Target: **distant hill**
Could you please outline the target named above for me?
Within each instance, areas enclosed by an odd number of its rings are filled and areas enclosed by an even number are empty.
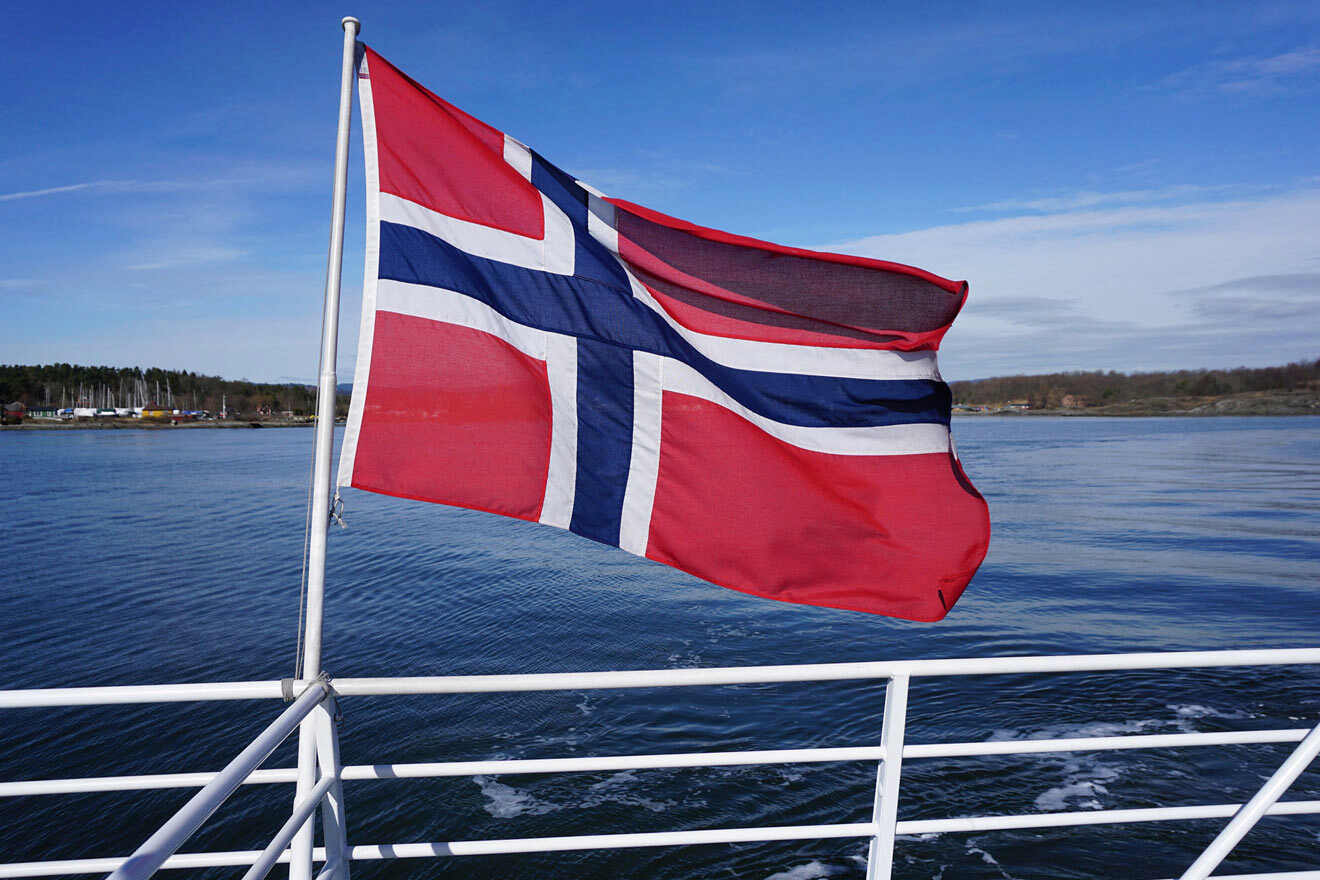
[[[245,415],[264,410],[276,413],[290,411],[298,415],[310,415],[315,409],[315,387],[297,383],[262,383],[208,376],[186,371],[133,367],[88,366],[58,363],[46,365],[0,365],[0,403],[18,401],[30,406],[73,406],[80,402],[95,406],[128,406],[152,403],[176,408],[219,411],[223,402],[231,412]],[[336,408],[340,415],[346,413],[351,384],[341,385]]]
[[[950,383],[955,403],[973,406],[1000,406],[1015,402],[1025,402],[1033,409],[1079,409],[1095,407],[1109,407],[1159,399],[1212,399],[1232,396],[1271,393],[1309,393],[1313,397],[1320,393],[1320,359],[1274,367],[1129,373],[1098,371],[1006,376]]]

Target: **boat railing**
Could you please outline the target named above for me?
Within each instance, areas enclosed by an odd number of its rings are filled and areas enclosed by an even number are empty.
[[[290,705],[250,744],[221,771],[0,782],[0,797],[198,787],[197,794],[129,856],[0,864],[0,879],[102,873],[112,880],[143,880],[159,869],[248,865],[244,880],[260,880],[276,863],[289,863],[292,880],[312,877],[313,862],[323,865],[316,880],[347,880],[351,861],[835,838],[869,839],[867,879],[890,878],[897,836],[1220,818],[1230,820],[1181,876],[1181,880],[1206,879],[1262,816],[1320,814],[1320,801],[1279,799],[1320,752],[1320,724],[1310,728],[958,742],[909,743],[905,738],[909,684],[912,678],[1320,664],[1320,649],[1295,649],[950,659],[776,666],[541,674],[291,680],[0,691],[0,709],[192,701],[283,699]],[[338,750],[336,701],[367,696],[588,690],[844,680],[852,678],[888,681],[879,744],[865,746],[566,758],[343,765]],[[342,783],[361,780],[833,762],[871,762],[878,770],[871,821],[857,823],[596,834],[560,837],[348,845]],[[1290,755],[1247,803],[899,820],[898,812],[903,762],[937,758],[1261,744],[1298,743]],[[263,850],[183,853],[178,850],[228,796],[244,784],[296,783],[297,767],[259,769],[276,747],[302,724],[315,742],[318,769],[312,787],[296,799],[290,815]],[[300,831],[313,825],[319,807],[322,845],[304,853],[290,843]],[[1314,870],[1236,876],[1253,880],[1320,880],[1320,865]]]

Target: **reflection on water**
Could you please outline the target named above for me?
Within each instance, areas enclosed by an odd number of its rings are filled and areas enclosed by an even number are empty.
[[[348,492],[345,531],[331,534],[324,665],[338,676],[652,668],[1018,654],[1320,645],[1320,419],[1114,419],[976,418],[954,424],[966,468],[990,502],[995,531],[988,561],[945,622],[921,624],[756,600],[552,529],[477,513]],[[6,488],[6,577],[0,580],[0,687],[277,678],[292,673],[310,431],[7,432],[0,436],[0,483]],[[883,684],[837,683],[349,700],[344,705],[343,758],[352,763],[873,744],[878,741]],[[350,783],[350,841],[360,843],[867,820],[875,767],[849,763]],[[1320,677],[1311,671],[1188,672],[917,681],[910,700],[910,742],[1309,726],[1320,718]],[[904,767],[903,818],[1233,801],[1248,797],[1289,746],[911,761]],[[9,711],[0,716],[0,780],[216,769],[278,711],[268,703]],[[1130,877],[1177,876],[1222,822],[910,837],[899,840],[896,877],[1064,878],[1108,875],[1118,863]],[[862,840],[362,864],[369,876],[861,878]],[[127,853],[190,795],[187,791],[12,799],[0,803],[0,853],[9,861]],[[287,786],[248,786],[213,819],[188,849],[234,849],[264,846],[292,796]],[[1267,818],[1223,871],[1313,868],[1320,821]],[[1315,770],[1289,796],[1320,798]]]

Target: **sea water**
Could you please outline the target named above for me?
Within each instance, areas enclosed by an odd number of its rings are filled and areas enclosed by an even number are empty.
[[[929,625],[755,599],[544,526],[351,491],[329,547],[324,666],[334,676],[541,672],[1159,650],[1320,646],[1320,418],[1118,419],[1006,417],[958,419],[954,430],[967,471],[990,502],[994,532],[988,560],[946,621]],[[0,688],[285,678],[293,673],[311,431],[179,429],[0,433],[4,575],[0,579]],[[529,694],[358,698],[343,700],[342,753],[347,764],[878,744],[884,689],[881,681]],[[347,783],[350,843],[381,843],[868,821],[874,792],[875,765],[839,763]],[[1308,727],[1320,720],[1320,671],[1275,668],[918,680],[911,687],[909,743]],[[1290,750],[1289,744],[907,761],[899,812],[902,819],[1243,801]],[[260,702],[0,711],[0,780],[217,770],[282,708]],[[908,878],[1177,877],[1224,820],[899,838],[894,876]],[[837,840],[353,864],[357,877],[861,878],[866,841]],[[192,794],[170,791],[11,798],[0,802],[0,861],[126,855]],[[185,849],[260,849],[288,814],[291,786],[246,785]],[[1320,819],[1265,818],[1223,869],[1226,873],[1320,868]],[[1320,798],[1320,770],[1309,771],[1287,797]],[[293,763],[288,745],[269,764]]]

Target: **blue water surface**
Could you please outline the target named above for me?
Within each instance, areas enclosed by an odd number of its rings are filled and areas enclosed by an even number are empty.
[[[758,600],[551,528],[454,509],[347,491],[346,529],[331,532],[323,664],[335,676],[568,671],[1155,650],[1320,646],[1320,418],[1134,419],[979,417],[954,422],[963,464],[990,503],[994,532],[989,558],[947,620],[929,625]],[[0,583],[0,688],[283,678],[293,672],[311,432],[307,430],[0,431],[5,573]],[[838,683],[344,700],[342,746],[346,764],[877,744],[884,684]],[[876,767],[840,763],[349,783],[350,843],[382,843],[868,821]],[[924,680],[912,686],[909,742],[1306,727],[1320,721],[1320,677],[1314,669],[1268,669]],[[900,818],[1237,802],[1249,796],[1292,747],[1284,745],[907,762]],[[0,711],[0,780],[218,769],[280,711],[270,702]],[[1049,878],[1177,876],[1223,823],[1215,821],[908,837],[897,843],[897,878]],[[785,880],[864,876],[864,840],[354,863],[355,876],[746,878]],[[0,799],[0,862],[127,854],[191,795],[175,791]],[[250,785],[234,796],[186,849],[260,849],[287,814],[290,786]],[[1224,873],[1320,868],[1320,820],[1266,818],[1225,865]],[[1320,798],[1320,769],[1303,776],[1288,798]],[[270,763],[293,763],[287,746]]]

